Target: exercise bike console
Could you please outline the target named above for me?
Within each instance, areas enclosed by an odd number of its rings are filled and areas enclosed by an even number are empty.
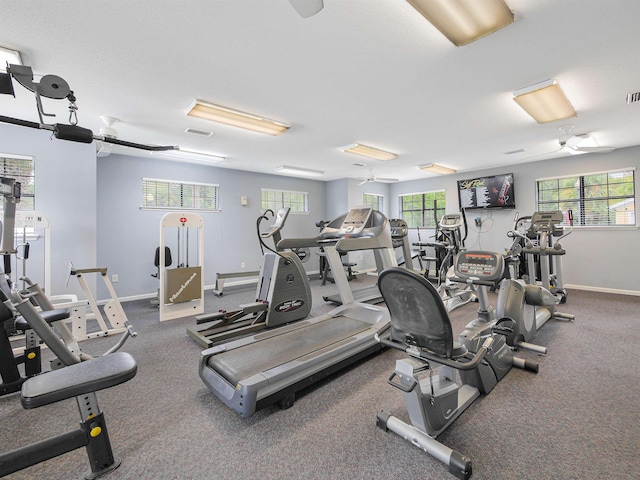
[[[502,256],[492,252],[476,251],[465,251],[459,253],[456,257],[454,263],[455,276],[464,281],[473,282],[480,280],[494,283],[500,281],[504,275],[504,261]]]

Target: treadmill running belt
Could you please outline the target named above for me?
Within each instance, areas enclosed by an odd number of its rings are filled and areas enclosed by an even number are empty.
[[[311,324],[307,327],[295,330],[232,350],[220,353],[209,358],[208,365],[224,377],[230,384],[235,386],[241,380],[291,361],[372,328],[370,323],[347,317],[338,317],[329,317],[324,321]]]

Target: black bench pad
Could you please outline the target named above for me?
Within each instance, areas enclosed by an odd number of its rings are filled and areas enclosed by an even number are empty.
[[[44,311],[39,312],[40,316],[49,324],[57,321],[66,319],[70,317],[70,310],[66,308],[57,309]],[[26,320],[22,316],[18,316],[15,321],[15,327],[17,330],[24,331],[31,328]]]
[[[122,351],[110,354],[33,377],[27,380],[22,386],[22,404],[25,409],[35,408],[62,400],[108,388],[126,382],[135,376],[137,371],[137,361],[129,354]]]

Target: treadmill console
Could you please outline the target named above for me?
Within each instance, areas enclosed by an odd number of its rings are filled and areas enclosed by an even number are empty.
[[[366,226],[368,221],[371,216],[373,209],[371,206],[361,206],[352,209],[349,211],[337,233],[339,237],[346,236],[352,236],[360,234]]]
[[[389,223],[391,231],[391,235],[394,239],[407,237],[408,233],[408,226],[406,222],[402,219],[389,219]]]
[[[491,252],[479,251],[463,251],[458,254],[455,259],[454,264],[455,275],[459,278],[466,280],[476,278],[481,280],[494,282],[502,279],[504,274],[504,261],[502,255]]]

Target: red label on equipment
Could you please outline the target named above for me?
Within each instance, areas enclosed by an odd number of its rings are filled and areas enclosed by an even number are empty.
[[[187,222],[187,218],[185,217],[181,217],[180,220],[181,223],[183,224]]]

